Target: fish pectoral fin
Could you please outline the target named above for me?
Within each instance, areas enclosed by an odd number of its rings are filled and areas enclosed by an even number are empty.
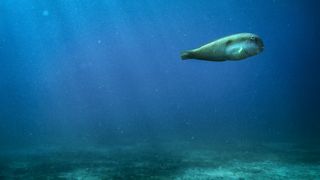
[[[243,47],[239,48],[238,52],[239,54],[243,53],[244,49],[242,48]]]
[[[242,47],[238,48],[232,53],[232,54],[236,56],[243,56],[247,54],[246,50]]]
[[[237,47],[239,48],[234,48],[230,49],[228,53],[231,55],[235,56],[239,56],[238,55],[243,53],[244,49],[241,47]]]

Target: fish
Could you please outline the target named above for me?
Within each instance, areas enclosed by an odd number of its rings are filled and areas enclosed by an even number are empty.
[[[249,57],[254,56],[264,51],[264,44],[262,39],[258,35],[251,33],[239,33],[228,36],[224,37],[204,45],[198,48],[181,52],[181,59],[184,60],[193,59],[198,60],[213,61],[220,62],[229,60],[234,61],[245,59]]]

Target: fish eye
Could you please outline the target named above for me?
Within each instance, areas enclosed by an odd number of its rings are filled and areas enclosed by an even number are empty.
[[[255,38],[256,37],[252,36],[251,35],[250,40],[255,40]]]

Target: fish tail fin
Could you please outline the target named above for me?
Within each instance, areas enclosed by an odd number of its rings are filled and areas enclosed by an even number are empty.
[[[192,50],[188,50],[186,51],[182,51],[180,54],[180,56],[182,60],[193,59],[194,58],[194,54]]]

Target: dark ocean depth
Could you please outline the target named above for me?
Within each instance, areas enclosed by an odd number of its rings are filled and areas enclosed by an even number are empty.
[[[90,180],[107,179],[174,179],[178,180],[201,179],[320,179],[320,64],[319,59],[320,21],[319,4],[315,1],[285,0],[219,0],[95,0],[1,0],[0,5],[0,179],[86,179]],[[180,52],[195,48],[222,37],[243,32],[258,34],[264,40],[264,52],[241,61],[212,62],[196,60],[180,60]]]

